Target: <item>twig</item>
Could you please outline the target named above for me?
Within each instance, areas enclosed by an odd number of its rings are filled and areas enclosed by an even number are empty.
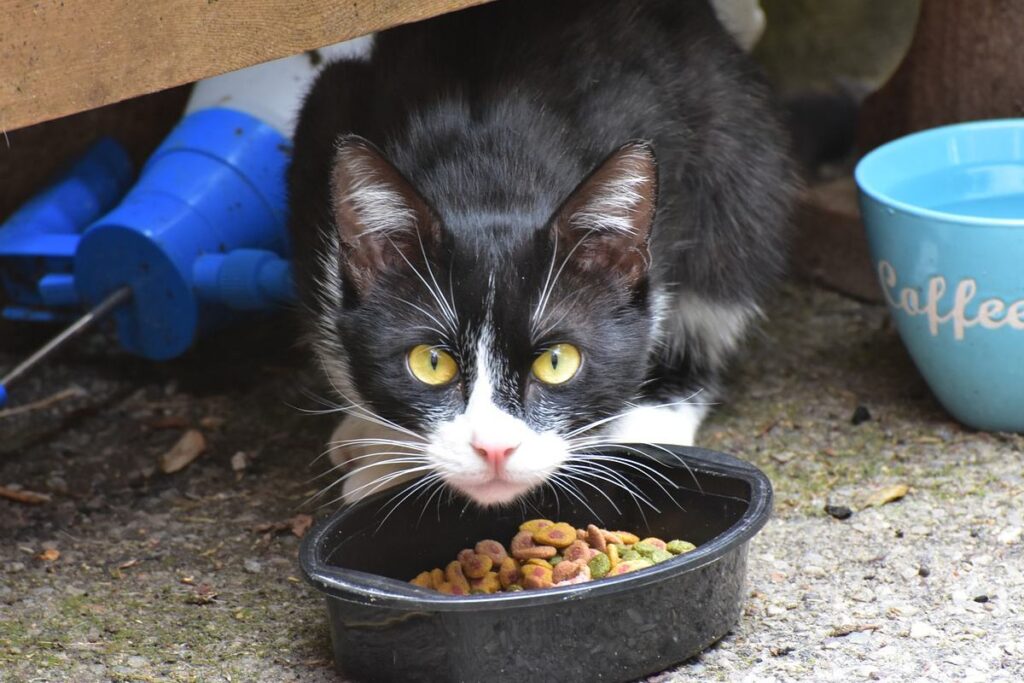
[[[4,486],[0,486],[0,498],[5,498],[17,502],[25,504],[42,504],[50,501],[51,497],[47,494],[18,489],[12,489]]]
[[[20,406],[3,410],[0,410],[0,419],[11,417],[20,414],[46,408],[56,403],[72,398],[76,398],[86,395],[86,390],[79,386],[74,385],[42,399]]]

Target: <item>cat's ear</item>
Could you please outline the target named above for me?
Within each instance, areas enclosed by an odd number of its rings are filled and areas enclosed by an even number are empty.
[[[571,263],[582,271],[599,271],[618,276],[630,286],[636,284],[646,273],[650,263],[648,244],[657,198],[657,162],[649,143],[636,141],[625,144],[612,154],[575,189],[556,214],[552,227],[560,251],[572,252]]]
[[[439,226],[431,209],[407,179],[387,160],[376,146],[362,137],[350,135],[340,138],[337,143],[331,178],[331,198],[333,214],[341,245],[341,264],[347,276],[359,293],[365,293],[383,272],[421,262],[439,241]]]

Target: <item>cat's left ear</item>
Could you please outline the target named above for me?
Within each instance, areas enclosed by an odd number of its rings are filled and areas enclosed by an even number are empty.
[[[575,189],[556,214],[552,227],[560,252],[565,253],[572,251],[571,263],[582,271],[599,271],[618,276],[632,287],[644,277],[650,264],[649,238],[655,212],[657,193],[657,161],[649,143],[635,140],[620,147]]]

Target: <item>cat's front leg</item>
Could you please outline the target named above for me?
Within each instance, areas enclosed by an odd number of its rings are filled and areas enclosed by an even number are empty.
[[[708,406],[701,404],[686,403],[683,398],[671,405],[641,405],[625,413],[617,419],[610,423],[608,432],[609,440],[618,443],[632,443],[671,444],[685,446],[693,445],[699,426],[708,413]]]
[[[343,501],[347,504],[353,503],[368,495],[409,480],[414,474],[401,475],[400,472],[413,466],[409,461],[415,458],[415,451],[401,445],[410,441],[408,435],[398,431],[355,416],[347,416],[335,429],[328,444],[330,461],[345,478],[342,487]]]

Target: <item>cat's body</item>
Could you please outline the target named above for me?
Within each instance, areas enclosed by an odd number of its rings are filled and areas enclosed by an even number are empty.
[[[379,34],[369,61],[327,66],[307,100],[296,133],[290,186],[297,283],[312,320],[310,336],[321,364],[351,413],[335,434],[339,458],[361,458],[345,489],[353,498],[394,480],[393,468],[430,474],[484,504],[508,501],[561,472],[598,476],[600,463],[585,454],[598,440],[689,444],[718,388],[719,376],[784,265],[784,232],[793,184],[780,126],[752,69],[702,0],[520,0],[497,3]],[[458,371],[450,381],[435,386],[416,379],[410,348],[431,347],[429,374],[451,360]],[[566,380],[543,382],[536,363],[557,364],[572,349],[579,351],[578,369]]]

